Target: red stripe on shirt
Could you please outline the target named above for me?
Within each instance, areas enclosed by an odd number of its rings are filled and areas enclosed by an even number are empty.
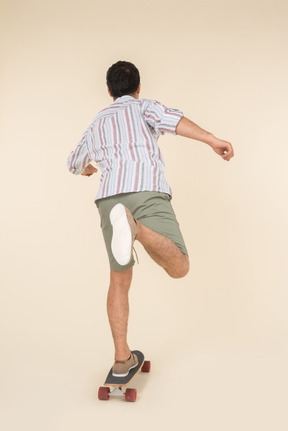
[[[125,110],[125,115],[127,123],[128,130],[129,146],[130,151],[132,160],[134,161],[136,160],[135,155],[132,144],[132,134],[131,125],[128,112],[128,109]]]
[[[120,160],[120,166],[119,173],[117,181],[117,185],[116,194],[118,194],[120,190],[121,184],[122,175],[123,169],[123,162],[124,161]]]
[[[112,117],[112,124],[113,134],[113,138],[114,142],[113,143],[115,151],[115,158],[118,158],[118,153],[117,132],[115,119],[116,118]]]

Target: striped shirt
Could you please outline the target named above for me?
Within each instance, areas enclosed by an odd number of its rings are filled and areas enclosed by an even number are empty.
[[[95,200],[122,193],[145,191],[157,191],[172,194],[171,189],[164,176],[164,160],[157,143],[158,137],[166,132],[176,135],[176,125],[184,114],[181,110],[169,108],[155,100],[147,99],[136,99],[128,94],[118,98],[108,107],[100,111],[83,135],[75,150],[71,152],[67,160],[67,165],[70,172],[74,174],[80,174],[93,159],[102,172],[99,189]]]

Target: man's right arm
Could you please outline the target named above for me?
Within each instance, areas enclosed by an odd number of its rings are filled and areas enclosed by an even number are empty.
[[[210,145],[215,152],[220,155],[225,160],[229,161],[234,154],[233,149],[231,143],[217,138],[211,133],[206,131],[187,118],[183,116],[178,123],[176,129],[176,134],[185,137],[196,140],[201,141]]]

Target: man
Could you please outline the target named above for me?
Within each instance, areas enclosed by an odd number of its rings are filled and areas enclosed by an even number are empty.
[[[113,98],[114,103],[99,112],[84,134],[76,149],[68,156],[67,165],[71,173],[92,176],[98,170],[90,163],[93,159],[102,171],[99,190],[95,200],[101,219],[101,225],[110,263],[110,283],[107,301],[107,310],[115,348],[115,360],[112,371],[115,376],[126,376],[130,369],[137,365],[137,357],[132,354],[127,342],[127,331],[129,307],[128,292],[131,284],[134,261],[132,251],[135,238],[139,241],[154,261],[160,265],[173,278],[185,277],[189,270],[189,258],[182,235],[171,204],[172,192],[164,176],[164,160],[157,144],[160,134],[169,133],[186,137],[207,143],[224,160],[229,161],[234,154],[232,146],[229,142],[218,139],[212,134],[202,129],[186,117],[181,110],[167,107],[155,100],[139,98],[141,88],[139,71],[131,62],[119,61],[108,69],[106,76],[109,95]]]

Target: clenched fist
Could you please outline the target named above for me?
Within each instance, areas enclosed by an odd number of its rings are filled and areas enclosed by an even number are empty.
[[[93,166],[92,164],[88,164],[82,172],[81,175],[86,176],[90,176],[94,174],[95,173],[97,173],[98,169]]]
[[[224,160],[229,161],[234,155],[233,147],[232,147],[231,143],[228,142],[217,138],[216,137],[210,145],[214,151],[224,159]]]

